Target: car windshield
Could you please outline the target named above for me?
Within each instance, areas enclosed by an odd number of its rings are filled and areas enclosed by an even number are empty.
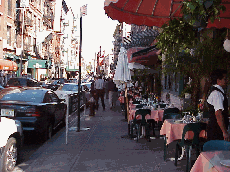
[[[61,90],[64,91],[78,91],[78,85],[73,85],[75,84],[71,85],[73,84],[64,84]]]
[[[1,100],[5,100],[18,101],[30,102],[39,103],[43,102],[45,91],[39,90],[25,90],[21,92],[12,92],[7,94],[3,96]]]

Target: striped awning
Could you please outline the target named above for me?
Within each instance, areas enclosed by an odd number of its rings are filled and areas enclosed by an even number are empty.
[[[149,47],[153,42],[159,34],[160,33],[156,30],[151,29],[153,28],[147,27],[145,29],[139,30],[133,29],[132,34],[131,33],[130,37],[125,37],[124,40],[124,45],[126,49],[133,47]]]

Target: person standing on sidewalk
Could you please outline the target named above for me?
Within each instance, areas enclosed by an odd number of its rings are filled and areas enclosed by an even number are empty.
[[[114,88],[112,100],[112,104],[115,108],[116,104],[116,103],[118,99],[118,89],[114,83]]]
[[[228,100],[223,88],[225,88],[227,84],[227,78],[226,80],[227,70],[218,69],[214,71],[213,71],[211,75],[212,82],[213,86],[211,87],[209,92],[208,94],[207,103],[210,115],[209,120],[207,127],[207,139],[210,140],[223,140],[230,141],[230,135],[227,130],[228,129],[229,121],[228,116],[229,118],[228,109]]]
[[[108,85],[110,78],[108,77],[105,81],[105,89],[106,99],[109,99],[109,94]]]
[[[116,86],[112,79],[113,78],[109,78],[108,84],[109,98],[109,103],[110,109],[112,109],[114,105],[113,106],[113,101],[114,91],[116,90],[114,90]]]
[[[100,97],[101,99],[102,106],[104,111],[105,109],[104,97],[105,89],[105,83],[103,79],[102,80],[102,76],[98,76],[100,77],[95,81],[94,87],[96,91],[96,109],[98,110],[99,105],[98,103]]]

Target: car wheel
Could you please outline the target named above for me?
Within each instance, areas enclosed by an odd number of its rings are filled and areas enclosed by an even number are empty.
[[[7,143],[3,152],[2,163],[2,172],[14,171],[12,170],[15,168],[17,160],[17,156],[18,152],[17,153],[16,139],[12,137],[7,141]]]

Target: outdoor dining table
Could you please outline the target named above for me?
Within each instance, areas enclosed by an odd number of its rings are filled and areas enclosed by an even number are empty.
[[[165,120],[162,126],[160,131],[160,135],[166,135],[167,140],[167,144],[169,144],[176,140],[182,139],[182,135],[184,127],[187,123],[184,123],[180,121],[182,120],[169,119],[165,119]],[[190,131],[186,133],[185,138],[188,139],[192,139],[194,134],[192,133],[194,132]],[[206,132],[201,130],[200,137],[206,137]],[[178,121],[180,122],[177,122]]]
[[[206,152],[201,152],[199,156],[193,166],[191,170],[191,172],[225,172],[230,171],[230,151],[208,151]]]
[[[160,135],[165,135],[166,137],[166,143],[167,145],[173,142],[173,141],[182,139],[182,135],[184,127],[187,123],[183,123],[182,120],[169,119],[165,119],[165,120],[162,126],[160,131]],[[192,139],[194,135],[192,131],[188,131],[185,135],[185,139]],[[185,149],[186,148],[182,147],[182,153],[178,160],[180,160],[182,159],[184,155]],[[207,136],[205,131],[201,131],[200,136],[206,138]],[[176,159],[174,158],[170,158],[170,160],[174,161]],[[207,122],[207,119],[204,119],[204,122]]]

